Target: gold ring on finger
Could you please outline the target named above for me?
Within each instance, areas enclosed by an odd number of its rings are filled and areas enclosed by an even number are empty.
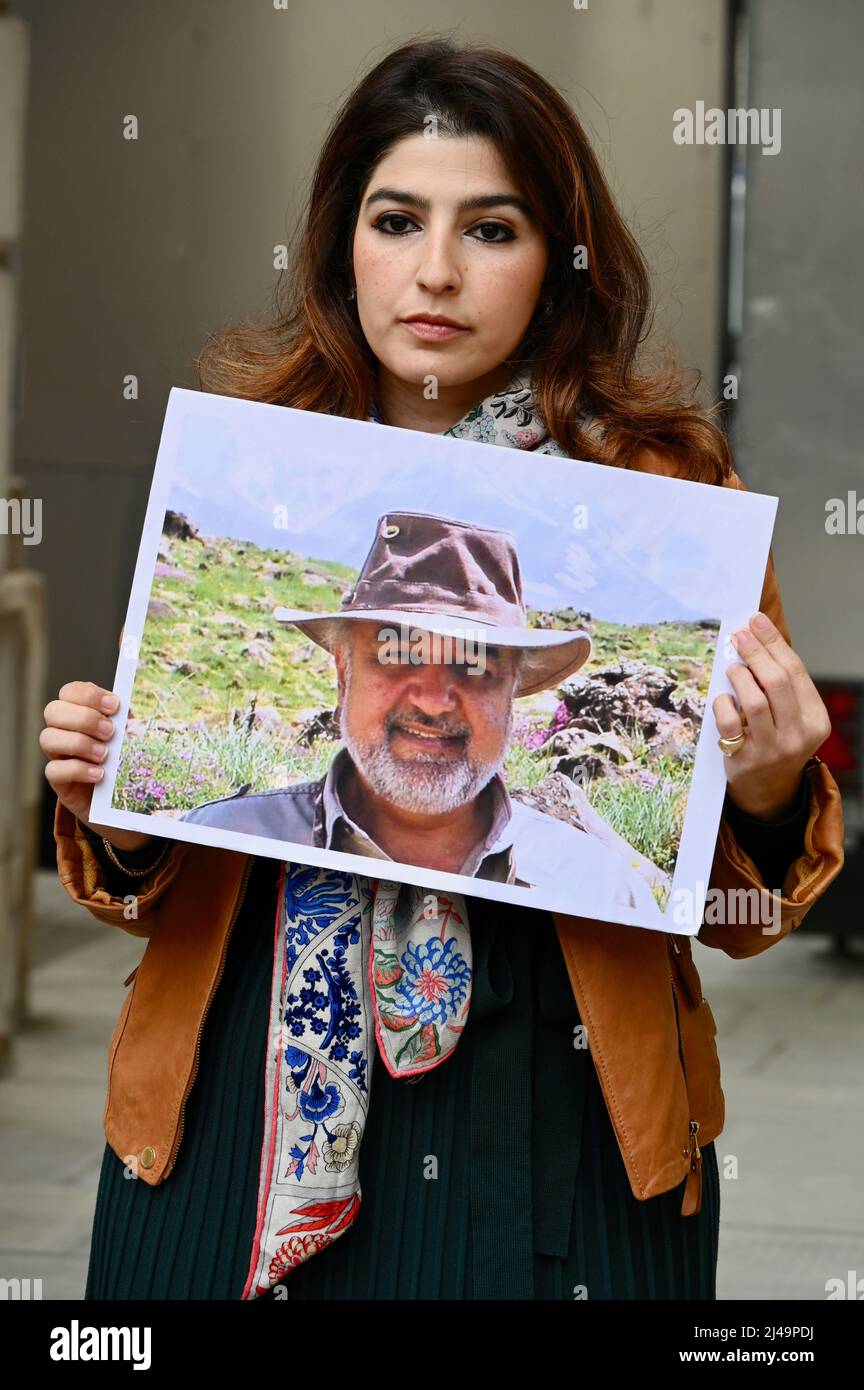
[[[723,737],[718,738],[718,744],[725,756],[730,757],[741,748],[746,739],[746,733],[743,729],[741,733],[731,738]]]

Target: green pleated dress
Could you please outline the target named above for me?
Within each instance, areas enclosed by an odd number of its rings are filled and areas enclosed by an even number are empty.
[[[703,1200],[699,1214],[680,1217],[684,1184],[644,1202],[633,1197],[590,1054],[579,1042],[579,1016],[551,915],[472,898],[467,900],[475,965],[468,1024],[451,1058],[418,1078],[393,1079],[375,1055],[367,1126],[359,1156],[361,1211],[353,1228],[285,1277],[277,1296],[300,1299],[714,1299],[719,1225],[719,1182],[714,1144],[703,1146]],[[106,1144],[99,1181],[85,1299],[240,1299],[246,1281],[255,1227],[264,1102],[263,1094],[278,863],[258,857],[228,948],[224,973],[208,1014],[175,1169],[157,1188],[124,1176],[124,1164]]]

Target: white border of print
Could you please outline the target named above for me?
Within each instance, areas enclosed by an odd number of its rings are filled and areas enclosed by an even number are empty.
[[[591,903],[588,895],[576,904],[571,893],[537,895],[538,891],[399,863],[387,864],[388,879],[550,911],[690,935],[700,930],[726,785],[724,759],[718,745],[711,703],[723,691],[735,694],[724,672],[732,659],[726,652],[729,636],[758,609],[778,502],[776,497],[637,471],[602,469],[604,493],[614,495],[616,489],[642,491],[646,509],[674,515],[681,504],[703,508],[712,528],[722,528],[730,541],[723,578],[725,589],[717,604],[721,624],[670,896],[666,907],[652,923],[640,921],[638,911]],[[285,413],[312,443],[318,431],[326,432],[328,446],[342,434],[346,459],[366,447],[363,431],[375,431],[376,452],[380,453],[386,429],[386,446],[395,452],[428,450],[430,467],[445,465],[448,450],[457,449],[460,467],[469,448],[475,451],[474,469],[494,471],[502,465],[496,454],[504,454],[512,465],[514,451],[504,446],[491,445],[174,387],[170,391],[139,549],[123,640],[143,632],[161,532],[185,418],[197,414],[224,421],[230,430],[265,426],[264,412],[279,412],[280,425],[288,424]],[[103,779],[94,788],[90,817],[94,823],[187,842],[215,846],[372,877],[380,862],[356,855],[179,821],[168,817],[113,809],[111,801],[123,743],[122,737],[109,743]],[[120,654],[113,687],[120,700],[114,727],[124,730],[138,661]],[[590,489],[597,490],[597,464],[545,455],[531,460],[553,479],[558,470],[590,470]],[[682,900],[693,905],[693,917],[682,922]]]

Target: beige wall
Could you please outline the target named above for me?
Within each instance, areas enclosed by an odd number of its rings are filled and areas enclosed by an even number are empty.
[[[43,542],[31,559],[49,577],[52,636],[48,691],[69,679],[91,678],[110,685],[167,393],[172,384],[193,385],[190,362],[208,327],[264,308],[275,280],[271,246],[283,240],[334,105],[369,64],[405,37],[441,31],[514,49],[559,84],[589,124],[623,211],[630,217],[656,270],[662,325],[676,334],[684,362],[704,369],[712,395],[717,371],[721,159],[705,147],[682,149],[672,142],[672,111],[679,105],[721,100],[723,0],[596,0],[582,13],[566,1],[439,0],[433,9],[418,0],[292,0],[287,11],[235,0],[74,0],[20,0],[15,8],[30,24],[32,52],[22,289],[23,377],[16,464],[33,494],[43,497]],[[124,141],[120,122],[128,112],[140,118],[138,142]],[[129,372],[139,377],[140,399],[124,401],[121,380]]]

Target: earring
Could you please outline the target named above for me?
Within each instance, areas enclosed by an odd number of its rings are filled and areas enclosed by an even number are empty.
[[[348,293],[347,298],[349,301],[354,299],[356,295],[356,286],[352,286],[352,287]]]
[[[544,301],[544,310],[546,315],[548,316],[552,314],[554,310],[554,305],[552,299],[548,299]]]

